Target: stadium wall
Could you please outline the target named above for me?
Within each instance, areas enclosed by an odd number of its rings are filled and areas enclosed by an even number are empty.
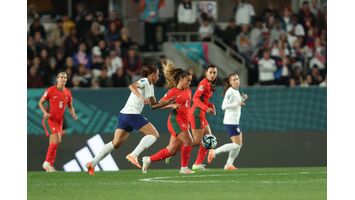
[[[242,109],[241,126],[244,143],[237,161],[238,167],[273,167],[296,166],[326,166],[326,130],[327,115],[326,104],[326,88],[253,87],[240,89],[249,95],[247,106]],[[77,152],[88,145],[87,141],[99,132],[105,144],[111,140],[117,121],[116,115],[124,105],[129,95],[129,91],[125,88],[117,89],[102,89],[98,90],[86,89],[72,89],[74,103],[79,119],[74,122],[66,112],[66,134],[58,151],[56,165],[57,169],[63,170],[63,165],[74,159],[80,164],[81,160],[76,157]],[[28,96],[27,124],[28,136],[27,152],[28,160],[28,171],[34,171],[41,170],[41,165],[45,157],[48,144],[48,140],[43,131],[41,124],[42,114],[37,104],[45,89],[28,89]],[[143,152],[141,156],[150,155],[168,144],[170,136],[166,128],[167,111],[162,110],[154,111],[146,107],[143,113],[157,128],[161,135],[160,139],[150,148]],[[220,108],[223,99],[221,95],[223,88],[219,86],[211,101],[217,106],[217,115],[209,118],[209,122],[213,132],[218,137],[218,146],[229,142],[229,138],[225,132],[222,122],[223,118],[223,113]],[[141,138],[141,134],[133,133],[121,149],[112,153],[113,158],[120,169],[128,169],[133,168],[125,159],[125,155],[134,149]],[[152,165],[152,168],[178,168],[180,153],[167,165],[162,162]],[[215,161],[210,167],[223,167],[228,155],[226,154],[217,157]],[[157,99],[161,98],[167,90],[160,88],[156,88],[156,95]],[[192,151],[190,166],[196,157],[197,147]],[[90,154],[95,153],[89,148]]]

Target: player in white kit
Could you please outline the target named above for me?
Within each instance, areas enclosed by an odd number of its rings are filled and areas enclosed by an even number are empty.
[[[224,117],[223,122],[231,139],[232,143],[225,144],[216,149],[209,150],[208,159],[208,163],[211,163],[214,158],[219,154],[223,152],[229,152],[229,156],[227,161],[224,167],[225,170],[234,170],[238,169],[232,164],[238,155],[240,150],[242,146],[242,133],[239,126],[239,122],[241,114],[241,107],[245,106],[245,102],[248,97],[246,94],[240,94],[239,89],[240,82],[239,77],[236,73],[231,73],[225,80],[225,87],[223,93],[224,97],[222,105],[222,110],[224,110]]]
[[[104,146],[99,154],[91,161],[86,164],[86,166],[90,175],[94,175],[94,169],[97,164],[109,154],[112,150],[117,149],[125,142],[128,137],[130,132],[134,129],[144,134],[145,135],[135,149],[131,153],[126,156],[127,160],[139,168],[142,168],[137,159],[141,152],[151,146],[156,141],[159,136],[159,134],[154,125],[141,115],[144,105],[149,104],[154,109],[163,107],[174,102],[173,99],[158,103],[155,98],[154,93],[154,85],[157,81],[159,77],[159,69],[152,65],[144,67],[141,74],[143,78],[133,83],[129,87],[131,93],[124,107],[120,112],[118,117],[118,121],[113,140]]]

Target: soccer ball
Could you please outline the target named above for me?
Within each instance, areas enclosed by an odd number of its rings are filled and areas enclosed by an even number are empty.
[[[217,144],[217,138],[213,135],[204,135],[202,139],[202,144],[204,148],[208,149],[212,149],[216,148]]]

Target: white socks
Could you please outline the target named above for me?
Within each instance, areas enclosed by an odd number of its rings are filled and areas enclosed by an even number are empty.
[[[114,148],[114,147],[111,141],[105,145],[102,149],[100,153],[91,161],[93,166],[96,166],[98,163],[99,162],[107,156]]]
[[[235,149],[239,148],[240,145],[239,145],[235,143],[227,143],[216,149],[215,150],[215,155],[216,155],[223,152],[228,152]]]
[[[230,151],[229,154],[228,161],[227,159],[226,165],[233,165],[233,163],[236,158],[237,157],[242,146],[243,145],[236,144],[238,146],[237,148]]]
[[[139,156],[141,152],[150,147],[157,139],[155,136],[151,135],[147,135],[143,137],[140,142],[131,154],[132,154],[137,157]]]

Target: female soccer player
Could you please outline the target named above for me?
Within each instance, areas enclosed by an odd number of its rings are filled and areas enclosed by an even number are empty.
[[[225,80],[225,87],[223,93],[224,97],[221,109],[225,111],[223,122],[231,139],[232,143],[225,144],[222,146],[214,150],[212,148],[209,152],[208,157],[208,163],[211,163],[215,156],[223,152],[229,152],[229,156],[227,161],[224,167],[225,170],[234,170],[238,169],[232,164],[238,155],[240,150],[242,146],[242,132],[240,131],[239,122],[241,114],[241,107],[245,106],[245,102],[248,97],[246,94],[240,94],[239,90],[240,80],[238,75],[232,72]]]
[[[65,87],[67,80],[67,76],[66,72],[61,72],[57,74],[56,85],[49,87],[41,98],[39,102],[39,106],[43,114],[43,118],[42,122],[46,135],[49,136],[49,146],[47,151],[46,158],[42,166],[43,169],[48,172],[54,172],[56,171],[53,166],[55,161],[57,149],[62,140],[61,137],[63,133],[62,129],[64,116],[64,112],[67,105],[68,105],[69,111],[74,120],[78,120],[72,102],[72,96],[70,90]],[[49,110],[44,107],[44,102],[49,101]]]
[[[159,136],[159,134],[155,127],[146,118],[141,115],[143,108],[145,104],[150,104],[153,109],[161,108],[171,103],[174,100],[168,100],[163,102],[157,103],[154,94],[154,85],[157,81],[159,76],[159,71],[154,65],[150,65],[143,68],[141,74],[144,77],[129,86],[131,93],[124,107],[120,112],[118,117],[118,121],[113,140],[105,145],[99,154],[91,161],[86,164],[86,166],[90,175],[94,175],[94,169],[97,164],[109,154],[112,150],[117,149],[125,142],[128,137],[130,132],[134,129],[144,134],[145,135],[135,149],[131,153],[126,156],[127,160],[139,168],[142,168],[137,159],[141,152],[151,146],[156,141]]]
[[[163,64],[163,70],[166,80],[168,87],[171,88],[166,94],[160,101],[166,101],[170,98],[175,97],[175,104],[165,106],[173,108],[169,115],[167,124],[171,137],[168,147],[162,149],[158,152],[151,156],[142,157],[143,163],[142,172],[146,174],[147,169],[151,162],[159,161],[171,156],[175,155],[178,150],[181,149],[181,166],[180,173],[185,174],[195,173],[188,168],[188,162],[190,158],[190,154],[192,149],[192,143],[193,141],[189,129],[188,117],[191,99],[191,90],[189,87],[191,83],[192,76],[189,72],[184,70],[180,68],[175,68],[172,61],[168,60]]]
[[[200,145],[200,146],[196,160],[192,167],[192,170],[205,170],[205,166],[202,163],[207,154],[208,150],[204,148],[201,144],[202,137],[206,134],[211,134],[211,130],[206,117],[206,113],[214,115],[216,114],[215,106],[211,102],[210,104],[209,100],[212,96],[212,95],[215,90],[215,84],[217,76],[217,67],[214,65],[209,65],[205,74],[206,77],[200,82],[197,88],[193,97],[193,105],[190,110],[189,119],[191,126],[193,137],[193,146]]]

